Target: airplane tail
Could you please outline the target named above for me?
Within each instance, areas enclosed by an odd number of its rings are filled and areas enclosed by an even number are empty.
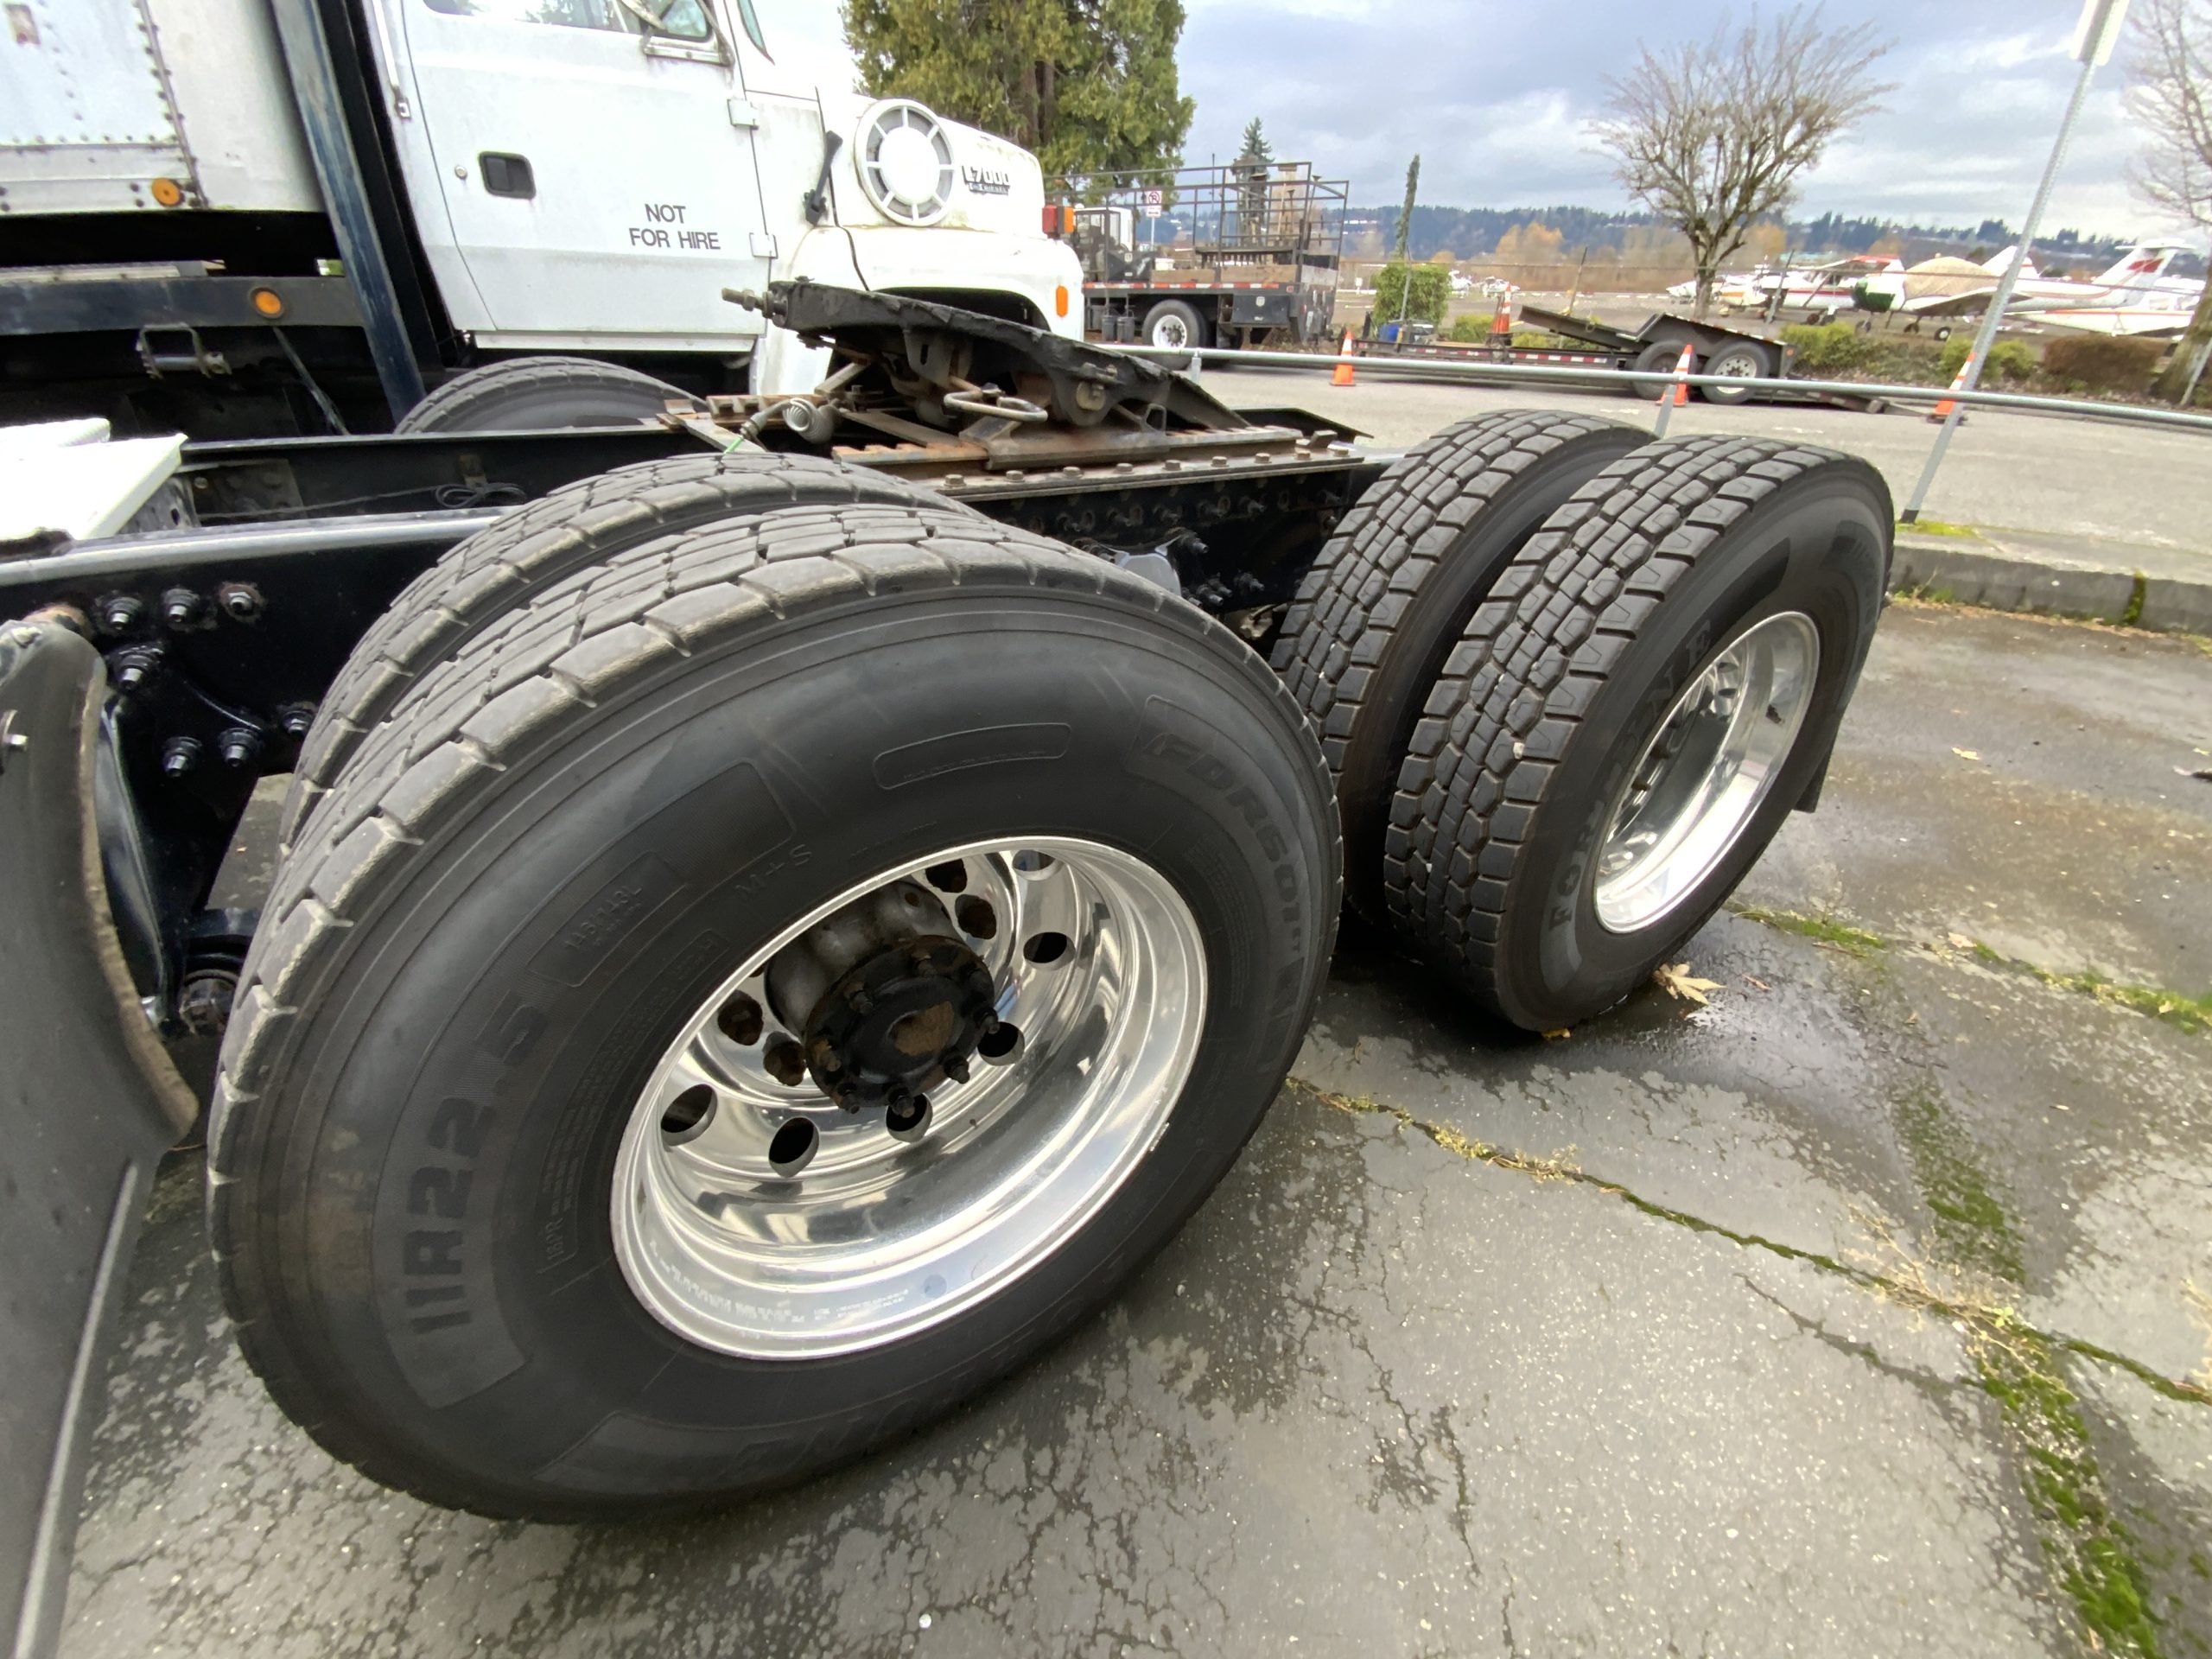
[[[2099,284],[2124,288],[2151,287],[2167,270],[2179,250],[2174,247],[2139,244],[2128,251],[2118,262],[2095,279]]]

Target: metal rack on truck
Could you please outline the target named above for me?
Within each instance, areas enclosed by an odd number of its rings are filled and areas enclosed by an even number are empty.
[[[1128,174],[1083,181],[1083,194],[1103,193],[1099,200],[1079,203],[1067,181],[1045,210],[1046,231],[1071,242],[1083,266],[1085,335],[1090,339],[1172,348],[1217,346],[1255,349],[1314,344],[1329,335],[1339,279],[1348,185],[1316,177],[1309,163],[1289,162],[1185,168],[1172,174]]]

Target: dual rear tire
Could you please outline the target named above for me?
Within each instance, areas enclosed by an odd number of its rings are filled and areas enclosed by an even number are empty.
[[[1198,609],[1111,564],[863,472],[765,457],[660,462],[573,486],[461,545],[392,607],[324,703],[285,812],[283,856],[235,1000],[210,1128],[210,1227],[241,1347],[282,1405],[331,1452],[392,1486],[490,1515],[574,1517],[709,1503],[795,1480],[937,1416],[1065,1331],[1171,1236],[1230,1167],[1289,1070],[1328,964],[1350,854],[1353,896],[1486,1006],[1526,1026],[1564,1025],[1618,999],[1711,912],[1822,765],[1878,608],[1890,517],[1878,477],[1840,455],[1713,438],[1664,446],[1580,416],[1509,415],[1452,428],[1397,463],[1344,519],[1285,618],[1276,673]]]
[[[1530,1031],[1568,1027],[1621,1001],[1707,920],[1820,779],[1881,610],[1893,518],[1886,485],[1865,462],[1801,445],[1716,437],[1645,444],[1643,433],[1581,416],[1511,412],[1481,416],[1441,432],[1396,463],[1346,515],[1288,612],[1273,659],[1314,725],[1336,783],[1353,909],[1392,928],[1489,1012]]]

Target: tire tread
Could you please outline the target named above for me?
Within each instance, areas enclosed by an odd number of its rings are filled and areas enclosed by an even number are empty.
[[[1592,704],[1657,608],[1713,543],[1758,500],[1815,468],[1847,461],[1833,451],[1781,440],[1704,436],[1647,444],[1592,479],[1522,550],[1478,610],[1431,694],[1397,779],[1383,860],[1385,899],[1395,926],[1490,1011],[1511,1016],[1499,1001],[1500,924],[1517,859],[1553,775]]]

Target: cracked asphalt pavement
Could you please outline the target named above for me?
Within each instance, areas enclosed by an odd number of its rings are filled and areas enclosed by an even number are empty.
[[[79,1535],[63,1655],[422,1656],[1452,1654],[1962,1655],[2212,1652],[2212,1039],[2155,996],[2212,982],[2212,785],[2184,774],[2212,765],[2212,657],[2191,641],[1900,607],[1888,614],[1816,816],[1801,817],[1685,957],[1718,990],[1699,1008],[1655,988],[1566,1039],[1536,1042],[1484,1024],[1377,937],[1348,938],[1292,1084],[1212,1202],[1105,1313],[1026,1370],[906,1445],[715,1519],[613,1529],[505,1524],[425,1509],[336,1466],[276,1413],[232,1347],[200,1239],[197,1163],[168,1169],[141,1250]]]

